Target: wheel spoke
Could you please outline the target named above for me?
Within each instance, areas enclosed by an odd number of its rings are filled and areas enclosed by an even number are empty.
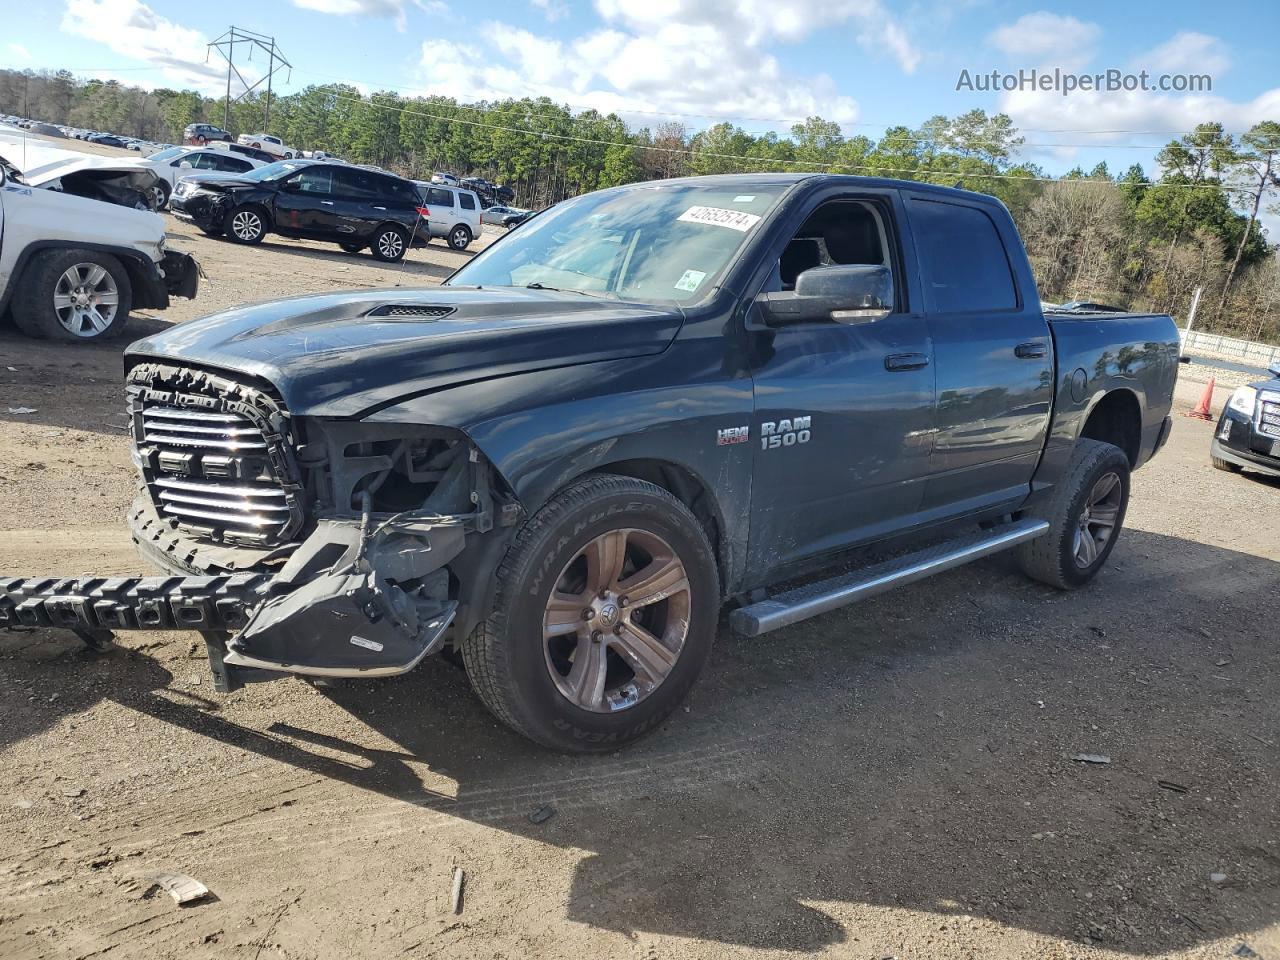
[[[575,654],[574,661],[567,680],[573,701],[583,708],[596,710],[602,708],[607,670],[607,649],[603,643],[585,638],[580,641]]]
[[[106,291],[98,294],[98,306],[116,306],[119,302],[119,296],[117,292],[113,291]]]
[[[1110,528],[1114,527],[1119,513],[1119,507],[1106,504],[1099,504],[1090,508],[1089,525]]]
[[[1097,556],[1097,546],[1092,534],[1087,527],[1079,527],[1077,531],[1077,542],[1076,555],[1081,565],[1086,567],[1093,563]]]
[[[1112,491],[1119,482],[1118,476],[1113,473],[1108,473],[1098,480],[1091,494],[1090,500],[1090,504],[1097,504],[1106,498]]]
[[[656,685],[668,675],[678,655],[668,649],[656,636],[637,624],[624,622],[611,642],[612,646],[628,663],[636,673],[646,678]]]
[[[547,603],[544,619],[544,636],[549,637],[568,635],[578,632],[584,623],[582,612],[586,607],[588,602],[585,598],[555,590]]]
[[[86,281],[86,285],[91,289],[96,289],[108,275],[105,269],[98,264],[89,265]]]
[[[617,592],[626,597],[629,606],[634,607],[652,604],[689,588],[683,565],[672,556],[654,557],[648,565],[620,582],[617,587]]]
[[[53,300],[55,309],[66,309],[72,307],[72,300],[69,294],[63,293],[55,293]]]
[[[619,578],[626,552],[627,532],[620,530],[615,530],[601,535],[587,545],[584,551],[588,564],[587,591],[592,594],[604,590],[614,584]]]

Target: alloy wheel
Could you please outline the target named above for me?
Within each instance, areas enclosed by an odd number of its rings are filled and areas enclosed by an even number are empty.
[[[254,241],[261,235],[263,228],[261,217],[250,210],[242,210],[233,215],[231,227],[236,237],[245,241]]]
[[[99,336],[109,328],[116,316],[119,306],[119,291],[115,280],[105,268],[95,263],[80,263],[72,266],[63,273],[55,286],[52,303],[60,325],[77,337],[88,338]]]
[[[383,256],[389,259],[397,259],[402,255],[404,248],[404,241],[398,232],[389,230],[380,235],[377,242],[379,251]]]
[[[468,236],[465,230],[460,227],[454,229],[450,236],[450,243],[453,248],[460,250],[465,249],[469,241]]]
[[[1073,554],[1076,565],[1080,568],[1087,568],[1096,562],[1114,533],[1122,504],[1123,488],[1119,475],[1112,471],[1102,475],[1095,483],[1087,498],[1076,524],[1073,539]]]
[[[664,539],[648,531],[632,528],[608,531],[587,543],[562,570],[546,603],[543,621],[543,644],[547,670],[560,693],[573,704],[590,712],[609,713],[633,707],[660,687],[675,666],[688,635],[691,604],[690,584],[682,561]]]

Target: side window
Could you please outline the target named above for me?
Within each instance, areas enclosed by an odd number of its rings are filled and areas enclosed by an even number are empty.
[[[429,207],[442,207],[448,209],[454,208],[453,192],[440,187],[429,187],[426,192],[426,202]]]
[[[475,197],[471,194],[466,192],[458,194],[462,209],[469,210],[475,210],[476,208]]]
[[[235,172],[243,172],[252,169],[252,164],[245,160],[229,156],[222,158],[222,169]]]
[[[352,168],[311,168],[315,169],[324,169],[332,171],[335,193],[349,199],[363,201],[373,199],[379,195],[375,177],[368,172]]]
[[[192,167],[196,169],[207,170],[214,170],[218,169],[216,156],[208,153],[204,153],[191,158]]]
[[[320,166],[314,166],[303,169],[295,178],[299,185],[299,192],[311,195],[330,195],[332,191],[332,171],[328,168]]]
[[[798,275],[811,268],[832,265],[879,265],[894,270],[889,222],[878,203],[860,200],[833,200],[820,205],[807,219],[784,249],[766,289],[774,291],[793,290]]]
[[[1005,247],[991,218],[981,209],[947,202],[912,198],[910,207],[912,226],[920,253],[926,286],[931,292],[935,311],[942,314],[1014,309],[1017,305],[1017,296]]]

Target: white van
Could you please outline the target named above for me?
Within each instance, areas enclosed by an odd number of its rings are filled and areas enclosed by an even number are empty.
[[[482,232],[481,219],[482,205],[477,194],[469,190],[421,181],[414,181],[418,187],[423,206],[420,211],[427,221],[430,237],[445,238],[450,247],[456,250],[465,250],[472,240]]]

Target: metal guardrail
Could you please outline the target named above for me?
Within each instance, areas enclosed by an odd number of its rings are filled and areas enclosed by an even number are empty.
[[[1262,367],[1268,367],[1274,363],[1280,363],[1280,346],[1255,342],[1219,335],[1193,331],[1184,335],[1184,349],[1193,349],[1248,361]]]

